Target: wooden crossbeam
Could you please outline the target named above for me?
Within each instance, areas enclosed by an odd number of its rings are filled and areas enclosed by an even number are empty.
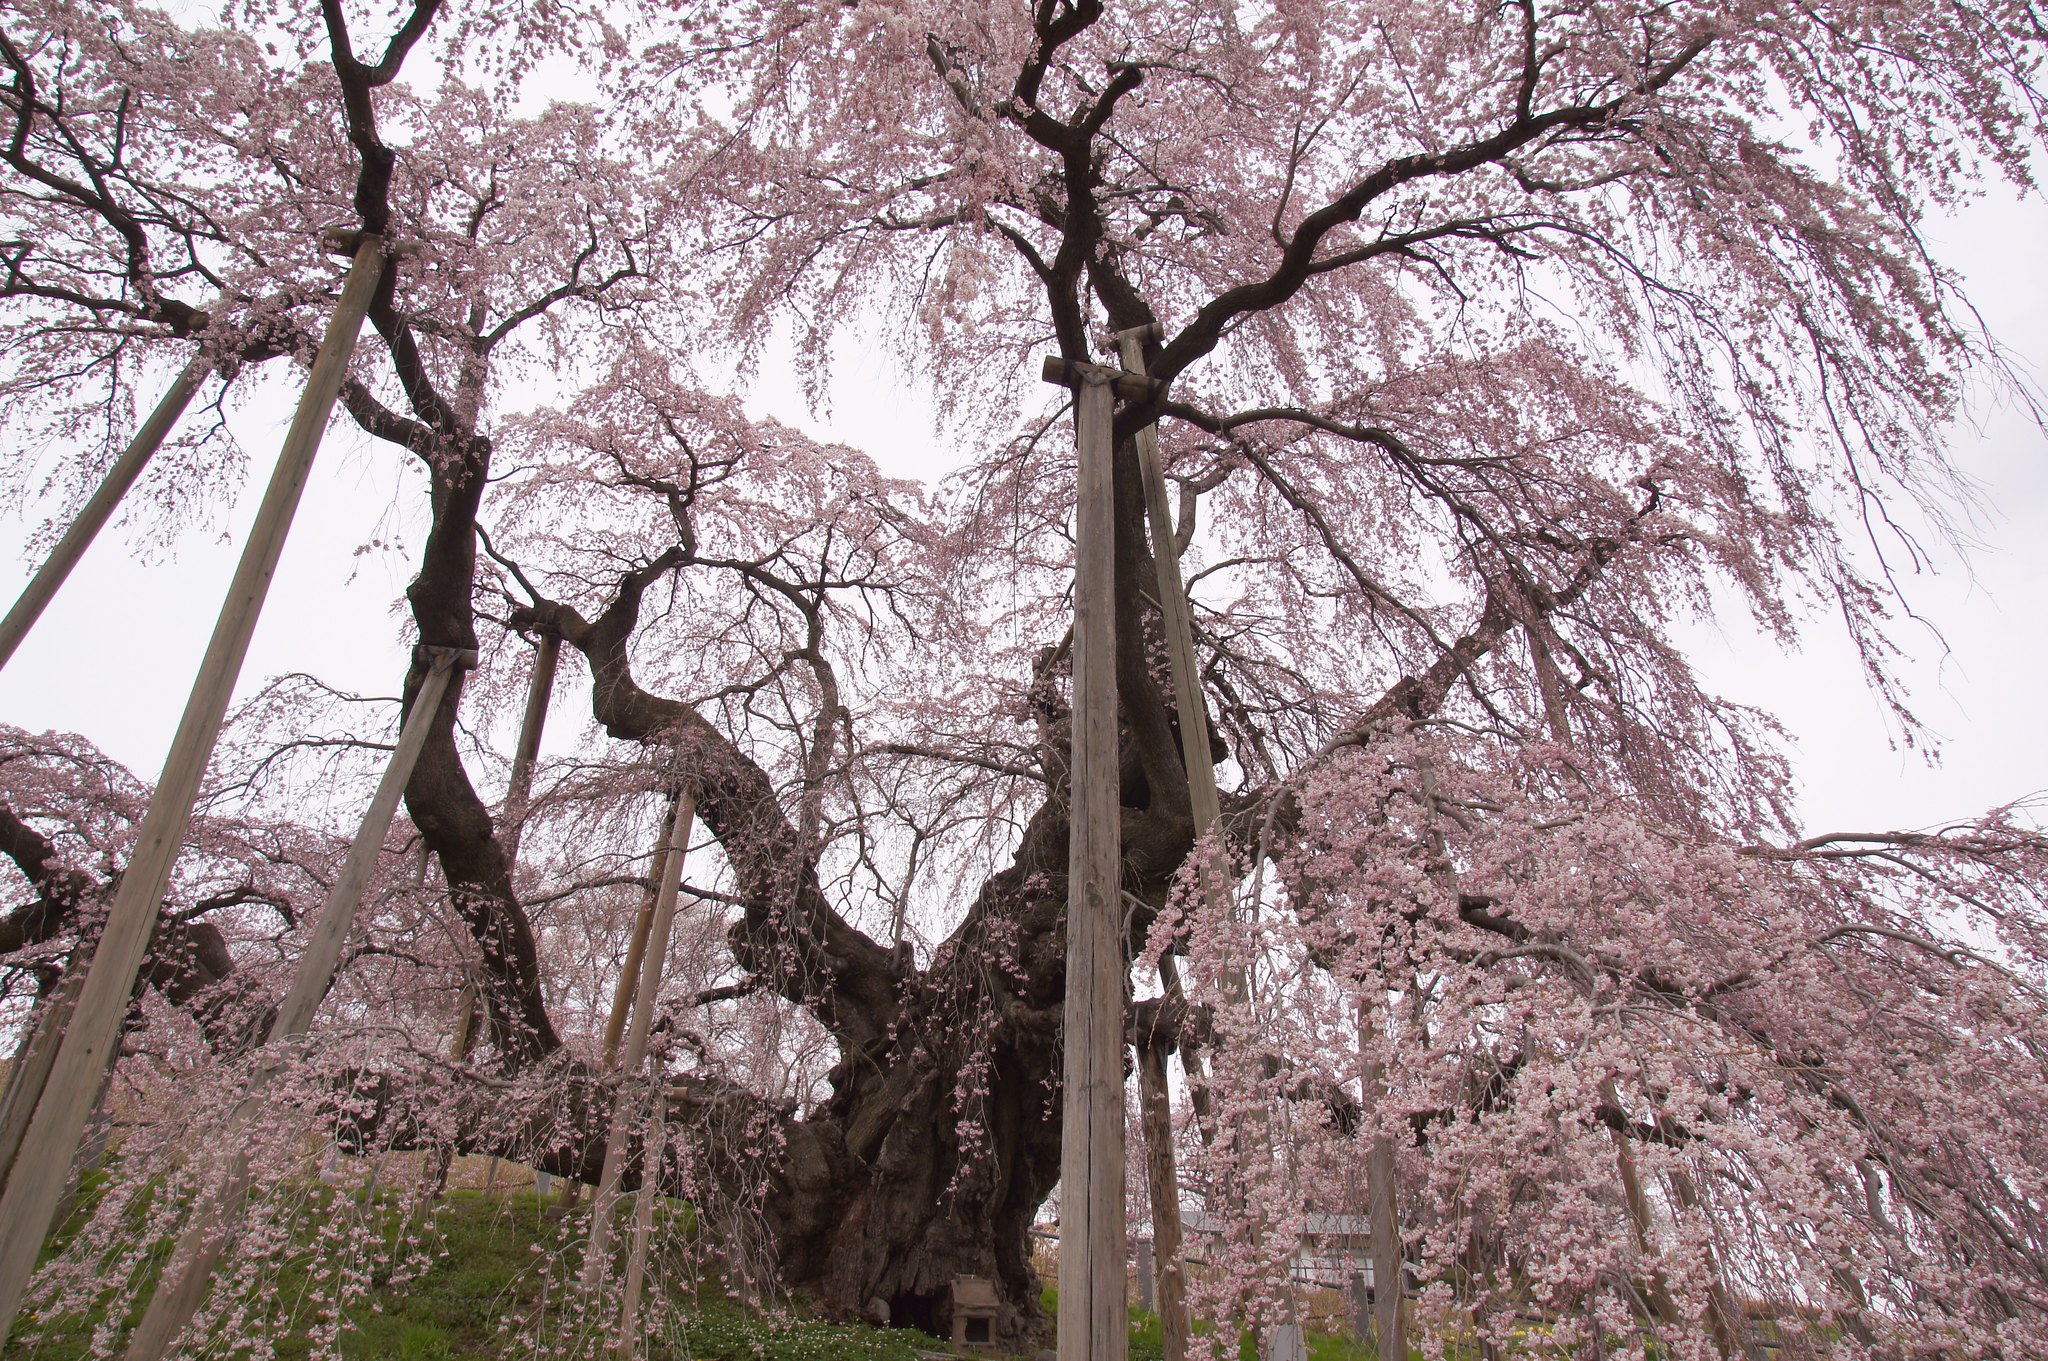
[[[62,1191],[92,1102],[113,1059],[129,998],[190,822],[197,795],[284,543],[385,262],[382,238],[366,234],[354,255],[344,287],[318,352],[143,822],[47,1083],[0,1200],[0,1346],[4,1348]]]
[[[1058,356],[1049,356],[1042,361],[1041,374],[1043,381],[1056,385],[1079,388],[1091,382],[1108,386],[1115,396],[1128,400],[1141,400],[1151,397],[1161,385],[1141,373],[1129,373],[1117,368],[1066,360]]]

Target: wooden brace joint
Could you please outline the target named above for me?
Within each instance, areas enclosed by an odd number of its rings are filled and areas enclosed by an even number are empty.
[[[1155,321],[1144,325],[1108,333],[1103,346],[1105,352],[1114,355],[1119,354],[1122,341],[1127,337],[1133,337],[1141,341],[1149,340],[1164,342],[1166,334],[1164,324]]]
[[[475,668],[479,662],[479,653],[477,649],[468,649],[420,645],[415,647],[415,660],[421,662],[430,670],[453,669],[459,672]]]
[[[1140,400],[1152,397],[1161,385],[1143,374],[1130,373],[1100,365],[1085,363],[1071,363],[1058,356],[1049,356],[1043,361],[1041,375],[1045,382],[1068,387],[1077,387],[1085,383],[1112,384],[1118,396],[1127,400]]]
[[[321,244],[324,251],[331,254],[352,256],[360,246],[366,234],[358,229],[342,227],[332,227],[322,233]],[[420,249],[420,243],[412,240],[391,241],[385,240],[382,253],[389,259],[414,254]]]

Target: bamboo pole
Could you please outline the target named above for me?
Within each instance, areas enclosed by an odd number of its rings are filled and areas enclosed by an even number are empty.
[[[188,362],[135,434],[0,624],[0,668],[5,666],[149,462],[216,364],[204,351]]]
[[[635,1205],[632,1240],[622,1302],[617,1361],[632,1361],[638,1350],[634,1333],[638,1325],[640,1305],[645,1283],[646,1263],[665,1142],[667,1095],[662,1089],[658,1074],[651,1074],[655,1092],[648,1137],[643,1158],[642,1178]]]
[[[668,849],[647,947],[642,961],[621,1066],[623,1073],[637,1074],[644,1062],[671,931],[683,863],[694,816],[694,799],[686,789],[677,795]],[[622,1082],[615,1099],[597,1193],[594,1199],[582,1279],[585,1287],[594,1286],[603,1278],[609,1248],[610,1232],[623,1166],[630,1112],[635,1103],[629,1084]]]
[[[173,1257],[124,1353],[125,1361],[158,1361],[176,1344],[204,1300],[214,1268],[235,1237],[251,1176],[245,1144],[248,1127],[261,1109],[263,1091],[281,1059],[282,1047],[306,1033],[339,965],[362,898],[381,855],[399,801],[456,673],[477,661],[474,650],[424,648],[429,671],[415,697],[395,749],[296,968],[292,983],[274,1018],[247,1095],[232,1116],[227,1143],[237,1148],[217,1186],[201,1199],[179,1241]]]
[[[135,978],[148,943],[267,590],[384,263],[382,237],[364,234],[257,515],[117,894],[49,1078],[0,1204],[0,1347],[4,1347],[65,1181],[100,1076],[111,1062]]]
[[[1115,679],[1114,524],[1112,493],[1112,416],[1116,390],[1110,372],[1076,365],[1079,485],[1077,505],[1069,871],[1064,1026],[1058,1361],[1122,1361],[1126,1354],[1124,1140],[1122,1045],[1125,970],[1121,938],[1117,696]]]

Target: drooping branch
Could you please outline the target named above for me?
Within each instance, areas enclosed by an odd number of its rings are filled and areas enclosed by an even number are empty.
[[[847,923],[830,905],[817,881],[815,859],[806,855],[766,773],[689,705],[642,690],[633,676],[627,648],[647,586],[682,561],[680,548],[623,577],[605,611],[590,622],[568,605],[542,600],[514,611],[513,626],[551,628],[586,657],[593,675],[593,715],[614,739],[670,746],[675,753],[679,776],[695,788],[699,820],[717,837],[736,876],[745,907],[731,934],[735,956],[749,973],[768,980],[781,996],[811,1009],[849,1049],[865,1045],[885,1034],[897,1010],[904,978],[900,957]]]

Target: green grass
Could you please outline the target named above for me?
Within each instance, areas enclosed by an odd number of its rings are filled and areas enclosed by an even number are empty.
[[[436,1257],[424,1271],[400,1283],[374,1277],[366,1297],[348,1312],[340,1349],[345,1357],[392,1358],[396,1361],[493,1361],[530,1348],[509,1342],[563,1287],[546,1285],[539,1265],[561,1239],[564,1226],[545,1215],[543,1201],[531,1193],[506,1194],[487,1201],[476,1192],[454,1191],[440,1205],[427,1234]],[[647,1316],[665,1315],[669,1324],[649,1342],[653,1361],[913,1361],[913,1350],[902,1333],[754,1313],[708,1284],[668,1310],[648,1309]],[[107,1317],[104,1302],[90,1314],[24,1324],[7,1355],[25,1361],[79,1361],[90,1353],[92,1335]],[[314,1195],[309,1223],[340,1214],[370,1213],[388,1242],[406,1226],[398,1204],[381,1197],[376,1207],[364,1207],[348,1194],[321,1187]],[[314,1255],[310,1250],[295,1255],[274,1274],[279,1300],[302,1302],[308,1298]],[[287,1361],[308,1356],[314,1348],[304,1318],[276,1339],[276,1354]],[[668,1231],[687,1238],[692,1224],[687,1205],[671,1204]],[[59,1252],[85,1220],[83,1209],[53,1239],[49,1252]],[[146,1290],[138,1290],[124,1326],[137,1322]],[[166,1248],[146,1271],[143,1286],[152,1285]]]
[[[410,1361],[493,1361],[530,1353],[532,1338],[510,1341],[563,1294],[559,1271],[551,1285],[540,1268],[572,1229],[546,1213],[547,1205],[531,1192],[504,1194],[488,1201],[474,1191],[453,1191],[440,1204],[427,1233],[435,1257],[424,1271],[400,1283],[374,1278],[367,1296],[350,1310],[341,1343],[342,1356]],[[647,1313],[667,1320],[660,1335],[648,1338],[650,1361],[914,1361],[914,1349],[937,1350],[943,1345],[921,1334],[754,1312],[726,1296],[715,1282],[705,1282],[688,1297],[666,1301],[672,1307]],[[104,1305],[86,1317],[60,1318],[24,1327],[8,1355],[26,1361],[80,1361],[89,1354],[93,1332],[104,1320]],[[396,1197],[367,1206],[349,1193],[321,1186],[313,1191],[308,1222],[323,1222],[337,1215],[368,1214],[387,1241],[398,1238],[406,1224]],[[1310,1361],[1373,1361],[1371,1351],[1347,1333],[1310,1332],[1306,1338]],[[1129,1336],[1129,1361],[1161,1361],[1164,1351],[1157,1315],[1132,1309]],[[279,1300],[302,1302],[309,1298],[314,1252],[294,1254],[274,1275]],[[302,1316],[277,1339],[277,1356],[292,1361],[308,1356],[314,1347]],[[690,1207],[671,1201],[664,1230],[673,1241],[692,1237]],[[50,1246],[56,1252],[85,1221],[83,1207]],[[1240,1361],[1257,1361],[1256,1341],[1248,1331],[1240,1336]],[[1047,1287],[1040,1300],[1047,1319],[1057,1318],[1057,1290]],[[137,1291],[126,1325],[138,1320],[144,1291]],[[150,1265],[145,1281],[159,1268],[167,1246]],[[88,1205],[97,1180],[82,1198]]]
[[[535,1305],[538,1286],[531,1249],[539,1241],[540,1205],[533,1195],[508,1195],[487,1203],[474,1192],[453,1192],[433,1223],[441,1255],[423,1274],[400,1285],[373,1286],[367,1303],[349,1313],[343,1355],[421,1361],[496,1361],[502,1342],[497,1320]],[[104,1302],[88,1315],[53,1318],[40,1328],[24,1327],[17,1341],[23,1361],[74,1361],[88,1355],[92,1334],[107,1316]],[[277,1272],[276,1283],[281,1300],[304,1299],[310,1285],[311,1253],[297,1256]],[[169,1245],[151,1261],[123,1324],[134,1325]],[[307,1356],[313,1345],[302,1329],[280,1337],[276,1352],[285,1359]],[[53,1239],[46,1253],[59,1252],[83,1223],[84,1208]],[[328,1213],[344,1208],[333,1191],[322,1188],[315,1207]],[[378,1205],[393,1234],[402,1227],[397,1210]]]
[[[1128,1361],[1163,1361],[1164,1351],[1162,1324],[1156,1313],[1132,1306],[1129,1312]],[[1367,1344],[1360,1343],[1348,1333],[1324,1333],[1309,1331],[1306,1336],[1309,1361],[1374,1361],[1374,1355]],[[1258,1361],[1259,1353],[1255,1336],[1248,1329],[1239,1335],[1239,1361]],[[1057,1289],[1049,1287],[1041,1292],[1041,1306],[1049,1320],[1057,1317]],[[1194,1320],[1193,1331],[1198,1335],[1207,1335],[1214,1326],[1202,1320]]]

